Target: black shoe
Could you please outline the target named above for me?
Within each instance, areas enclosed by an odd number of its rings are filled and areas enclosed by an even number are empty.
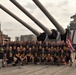
[[[3,64],[2,67],[5,67]]]
[[[27,66],[28,62],[26,62],[26,64]]]
[[[23,63],[20,64],[23,66]]]
[[[11,65],[16,66],[16,64],[14,63]]]
[[[46,65],[48,65],[47,62]]]
[[[56,65],[59,66],[59,64]]]
[[[38,62],[34,62],[35,66],[37,63]]]
[[[70,63],[70,66],[72,66],[72,63]]]

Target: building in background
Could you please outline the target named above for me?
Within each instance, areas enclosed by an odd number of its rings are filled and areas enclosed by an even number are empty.
[[[16,36],[15,39],[15,41],[20,41],[20,37]]]
[[[1,22],[0,24],[0,44],[4,44],[4,41],[8,41],[8,43],[11,39],[8,35],[4,34],[3,33],[1,30]]]
[[[37,41],[37,36],[32,34],[28,34],[30,35],[21,35],[20,37],[20,41]]]

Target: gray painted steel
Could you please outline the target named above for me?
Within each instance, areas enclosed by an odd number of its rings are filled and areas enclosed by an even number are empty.
[[[15,5],[25,14],[37,24],[44,32],[45,30],[45,34],[46,32],[49,36],[50,35],[53,33],[51,31],[40,22],[34,17],[24,8],[15,0],[9,0]]]
[[[35,35],[40,36],[40,32],[39,32],[30,26],[18,17],[10,11],[4,7],[4,6],[0,4],[0,8],[3,10],[15,19],[19,22],[24,26],[34,33]]]
[[[64,28],[56,21],[53,17],[45,8],[39,1],[40,0],[33,0],[33,1],[42,11],[48,18],[54,25],[61,34],[65,34],[66,32]]]

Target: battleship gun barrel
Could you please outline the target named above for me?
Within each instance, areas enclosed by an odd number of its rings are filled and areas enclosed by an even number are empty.
[[[3,5],[0,4],[0,8],[3,10],[15,19],[19,22],[24,26],[34,33],[36,36],[40,36],[40,33],[38,31],[31,27],[26,23],[14,14],[3,6]]]
[[[44,41],[46,38],[46,34],[45,33],[41,33],[36,30],[35,29],[31,27],[26,23],[15,15],[10,11],[4,7],[4,6],[0,4],[0,8],[3,10],[15,19],[19,22],[24,26],[34,33],[37,37],[37,40],[40,41]]]
[[[51,31],[47,28],[40,22],[34,17],[24,8],[15,0],[9,0],[16,6],[25,14],[37,24],[43,31],[49,35],[53,34],[52,33],[52,31]]]
[[[39,1],[40,0],[33,0],[33,1],[42,11],[48,18],[54,25],[61,34],[64,35],[66,32],[64,28],[55,20],[52,16],[45,8]]]

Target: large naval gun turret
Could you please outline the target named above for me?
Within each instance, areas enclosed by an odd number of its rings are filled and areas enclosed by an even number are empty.
[[[44,32],[42,33],[38,32],[38,31],[31,27],[26,23],[19,18],[10,11],[4,7],[5,6],[0,5],[0,8],[6,12],[7,13],[18,21],[27,28],[31,31],[37,36],[37,40],[40,41],[45,41],[46,39],[46,42],[49,38],[49,40],[53,39],[57,39],[58,34],[58,30],[61,36],[61,40],[67,41],[66,40],[67,31],[54,19],[51,15],[44,7],[38,0],[33,0],[35,3],[43,12],[49,19],[54,25],[57,29],[57,30],[54,29],[50,30],[47,28],[34,17],[24,8],[15,0],[9,0],[13,3],[24,13],[38,25]]]
[[[63,28],[53,17],[45,8],[39,1],[40,0],[33,0],[33,1],[42,11],[48,18],[54,25],[61,34],[65,34],[65,30]]]
[[[52,33],[50,34],[49,30],[41,23],[34,17],[24,8],[15,0],[9,0],[15,5],[25,14],[31,19],[42,29],[43,29],[46,34],[48,34],[48,38],[46,39],[56,39],[58,35],[58,32],[54,29],[51,30]],[[39,6],[41,8],[42,8],[43,11],[50,20],[58,30],[61,34],[61,39],[64,40],[64,36],[66,39],[66,32],[62,26],[60,25],[59,24],[50,14],[43,6],[38,0],[35,0],[36,2]],[[34,0],[33,0],[33,1],[34,1]]]
[[[37,36],[37,39],[38,41],[44,41],[46,39],[46,33],[41,33],[36,30],[30,26],[25,22],[18,17],[2,5],[0,4],[0,8],[6,12],[7,13],[31,31]],[[55,31],[55,34],[54,34],[55,35],[53,38],[56,36],[57,36],[57,32]],[[53,33],[50,31],[50,35]],[[49,30],[47,30],[47,28],[46,29],[47,31],[49,31]],[[49,33],[49,32],[48,32]],[[55,34],[56,34],[56,35]]]
[[[46,27],[33,16],[22,6],[15,0],[9,0],[15,5],[25,14],[32,20],[44,31],[43,36],[46,36],[46,37],[49,36],[49,39],[56,39],[58,34],[57,32],[58,31],[54,29],[50,30]],[[46,40],[48,39],[47,37]],[[47,35],[45,35],[45,34],[46,34]],[[38,38],[37,37],[37,39],[38,39]]]
[[[66,37],[68,32],[68,29],[64,29],[53,17],[45,8],[39,1],[40,0],[33,0],[33,1],[41,10],[48,18],[50,20],[60,33],[61,37],[61,41],[62,40],[66,41]]]
[[[0,3],[0,8],[3,10],[15,19],[19,22],[24,26],[34,33],[37,37],[37,40],[40,41],[44,41],[46,37],[46,34],[45,33],[41,33],[36,30],[29,25],[18,17],[6,8],[2,5]],[[50,36],[52,32],[50,30]]]
[[[39,32],[30,26],[18,17],[6,8],[2,5],[0,3],[0,8],[3,10],[15,19],[19,22],[24,26],[34,33],[35,35],[40,36],[40,32]]]

